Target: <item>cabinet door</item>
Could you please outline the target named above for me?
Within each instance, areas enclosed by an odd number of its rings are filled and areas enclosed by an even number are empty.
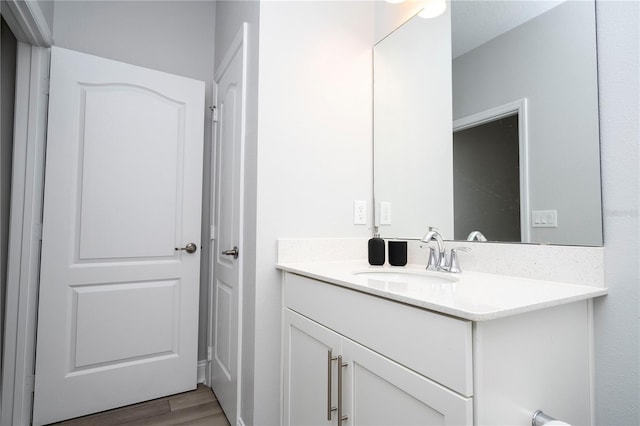
[[[284,319],[284,408],[283,418],[285,425],[299,426],[308,425],[337,425],[336,412],[331,413],[331,420],[328,420],[328,410],[336,405],[337,385],[336,381],[337,373],[337,361],[329,361],[328,356],[330,350],[335,357],[339,354],[341,343],[341,338],[338,334],[286,308]],[[329,372],[331,372],[331,392],[329,392]]]
[[[342,350],[344,359],[348,364],[344,372],[347,378],[345,382],[345,414],[349,417],[343,425],[471,425],[473,421],[473,410],[472,399],[464,397],[348,339],[342,339]]]

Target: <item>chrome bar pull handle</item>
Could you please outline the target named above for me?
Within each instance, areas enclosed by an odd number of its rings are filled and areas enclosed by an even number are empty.
[[[337,358],[338,362],[338,397],[337,406],[338,422],[338,426],[342,425],[342,422],[348,419],[348,416],[342,414],[343,412],[342,393],[343,395],[343,374],[342,372],[344,367],[347,367],[348,364],[342,362],[342,357],[340,354]]]
[[[327,385],[327,420],[331,421],[332,416],[332,412],[337,410],[337,408],[332,406],[332,362],[339,358],[332,356],[332,350],[330,349],[328,350],[327,365],[328,376]]]

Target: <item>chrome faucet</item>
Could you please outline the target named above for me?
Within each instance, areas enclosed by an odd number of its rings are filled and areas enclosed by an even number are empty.
[[[460,273],[461,269],[459,263],[457,254],[461,251],[466,252],[470,250],[468,247],[462,247],[452,248],[448,261],[443,239],[441,235],[436,229],[431,228],[424,236],[421,241],[427,244],[435,240],[437,247],[437,252],[433,247],[429,247],[430,251],[426,269],[430,270],[450,272],[453,273]]]
[[[444,243],[443,239],[441,235],[436,229],[431,228],[424,236],[421,241],[425,243],[429,243],[433,240],[435,240],[437,245],[437,252],[434,252],[434,249],[430,247],[430,253],[427,265],[427,269],[432,270],[446,270],[447,264]]]
[[[482,233],[482,232],[475,230],[470,233],[467,238],[467,241],[473,241],[475,240],[484,242],[488,240],[486,238]]]

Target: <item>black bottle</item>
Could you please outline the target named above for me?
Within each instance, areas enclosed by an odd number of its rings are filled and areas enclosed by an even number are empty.
[[[385,241],[376,233],[373,238],[368,241],[368,260],[370,265],[383,265],[385,262]]]

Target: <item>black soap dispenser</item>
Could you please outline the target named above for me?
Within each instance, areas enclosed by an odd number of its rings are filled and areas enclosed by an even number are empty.
[[[374,265],[378,266],[380,265],[384,265],[386,253],[385,252],[385,241],[381,238],[377,232],[375,232],[373,237],[368,242],[368,260],[370,265]]]

